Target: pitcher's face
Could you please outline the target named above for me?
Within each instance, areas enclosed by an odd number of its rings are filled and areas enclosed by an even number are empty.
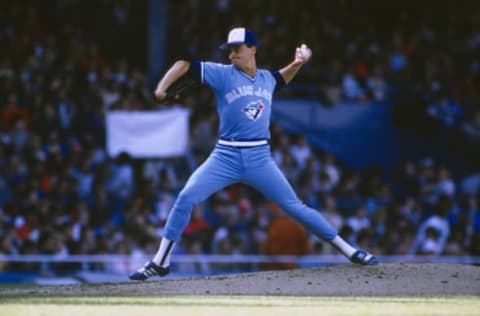
[[[250,46],[250,47],[244,44],[239,44],[241,45],[230,45],[229,48],[229,58],[232,64],[242,69],[246,67],[251,64],[252,60],[256,59],[255,58],[256,48],[255,46]]]

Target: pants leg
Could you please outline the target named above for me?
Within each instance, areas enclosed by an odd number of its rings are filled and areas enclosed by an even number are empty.
[[[212,194],[233,183],[239,181],[240,170],[238,157],[235,151],[217,147],[202,165],[191,175],[186,184],[179,194],[171,211],[168,217],[165,227],[164,238],[175,241],[179,240],[184,229],[189,222],[193,206],[201,202],[207,198]]]
[[[337,234],[335,230],[325,219],[320,212],[307,206],[302,202],[299,199],[288,181],[271,157],[269,152],[262,152],[263,158],[261,159],[257,158],[259,153],[252,153],[252,159],[255,161],[244,175],[242,181],[252,186],[277,204],[291,216],[319,237],[327,241],[333,240]]]

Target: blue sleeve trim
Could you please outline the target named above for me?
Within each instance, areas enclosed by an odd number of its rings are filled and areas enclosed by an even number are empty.
[[[275,70],[277,71],[273,71],[272,74],[276,81],[275,92],[276,92],[286,86],[286,83],[284,79],[280,73],[279,70]]]
[[[199,61],[192,61],[190,65],[189,69],[186,75],[193,79],[198,80],[200,80],[203,84],[203,70],[202,63]]]

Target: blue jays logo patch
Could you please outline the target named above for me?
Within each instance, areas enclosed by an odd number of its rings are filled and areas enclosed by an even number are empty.
[[[252,102],[247,105],[243,108],[243,111],[247,117],[251,120],[255,121],[261,117],[265,108],[265,107],[260,100],[259,100]]]

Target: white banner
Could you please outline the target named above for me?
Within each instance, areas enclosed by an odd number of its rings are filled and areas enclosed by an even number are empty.
[[[107,152],[111,157],[115,157],[124,151],[134,158],[164,158],[184,155],[187,149],[189,138],[189,117],[190,111],[182,108],[172,108],[167,110],[155,111],[110,111],[106,113],[106,138]]]

